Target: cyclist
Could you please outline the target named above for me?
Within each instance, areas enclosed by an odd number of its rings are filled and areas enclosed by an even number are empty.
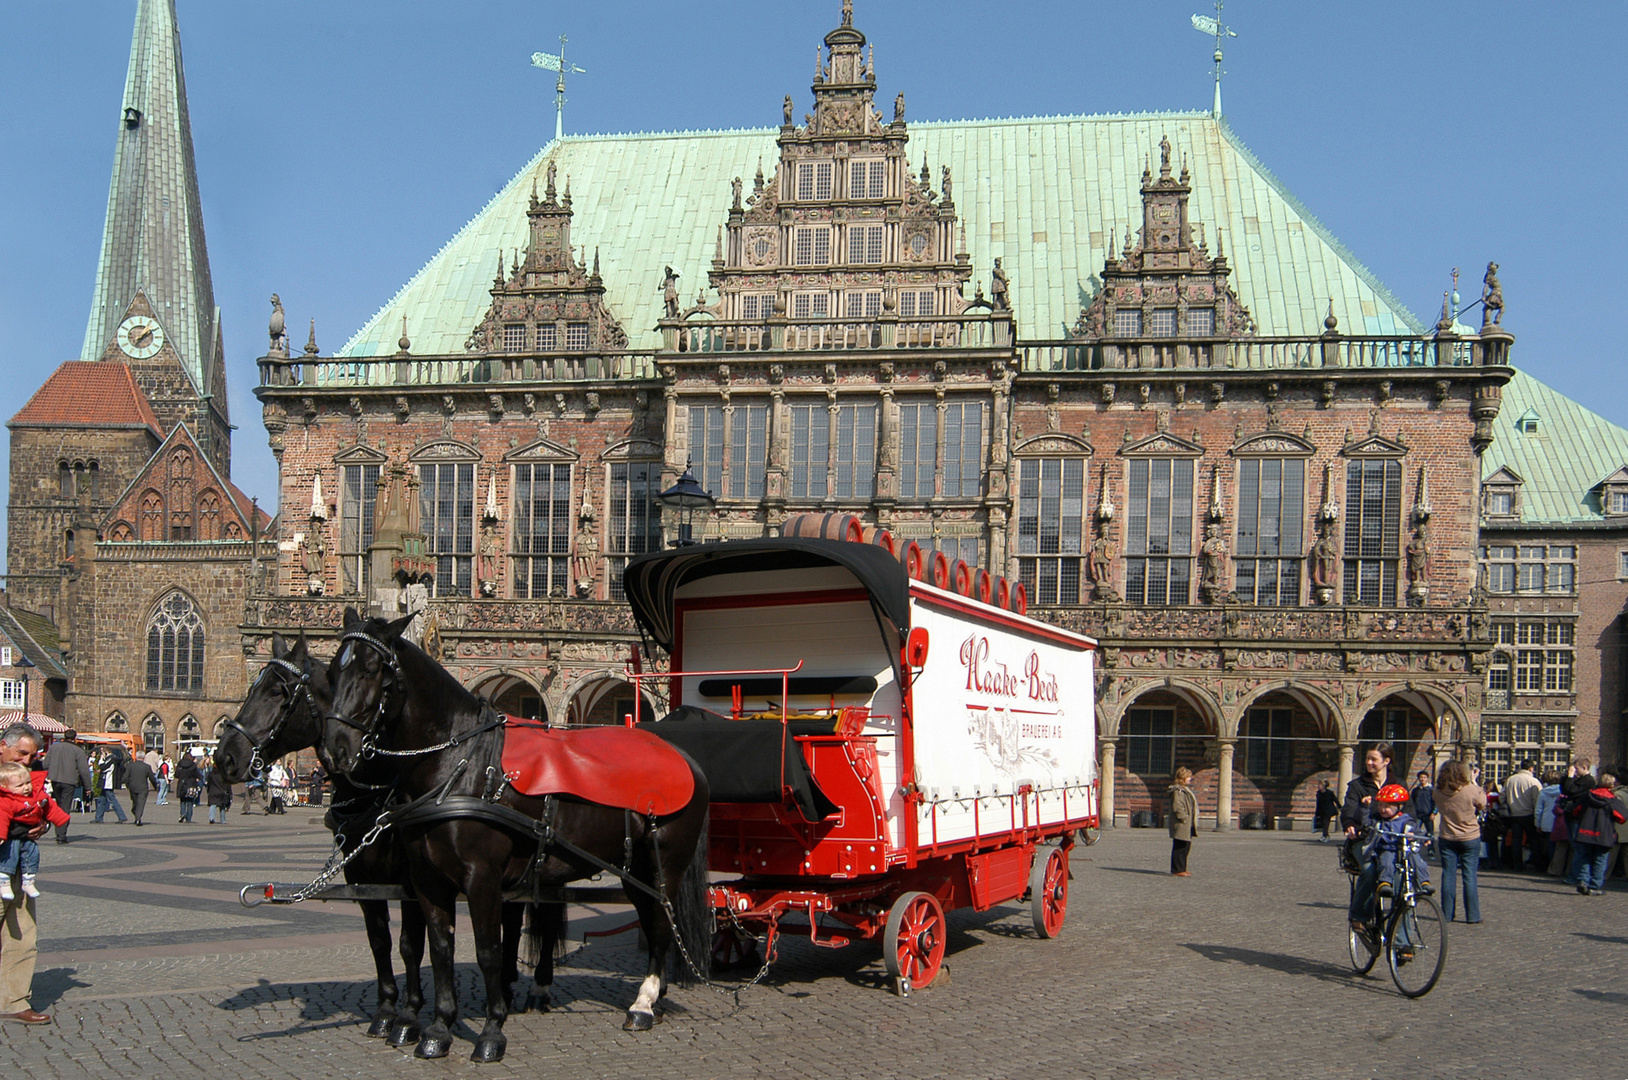
[[[1393,783],[1382,786],[1373,798],[1372,809],[1374,817],[1370,839],[1363,852],[1362,867],[1353,894],[1349,915],[1352,929],[1367,933],[1373,908],[1375,891],[1382,880],[1385,884],[1380,893],[1387,895],[1397,876],[1397,857],[1402,853],[1404,837],[1424,838],[1423,830],[1406,810],[1412,796],[1403,785]],[[1415,849],[1409,852],[1421,890],[1428,895],[1434,889],[1429,885],[1427,867]]]

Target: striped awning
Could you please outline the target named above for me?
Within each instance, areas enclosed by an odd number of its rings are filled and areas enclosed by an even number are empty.
[[[6,713],[0,713],[0,730],[16,722],[26,722],[40,732],[47,735],[61,735],[66,733],[69,729],[59,721],[47,715],[31,713],[26,714],[21,711],[14,710]]]

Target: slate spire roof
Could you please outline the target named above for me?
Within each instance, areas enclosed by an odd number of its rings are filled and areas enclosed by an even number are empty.
[[[223,370],[223,351],[206,247],[174,0],[138,0],[125,92],[117,124],[117,140],[99,268],[81,359],[99,361],[137,291],[143,289],[197,392],[224,397],[224,386],[215,386]]]

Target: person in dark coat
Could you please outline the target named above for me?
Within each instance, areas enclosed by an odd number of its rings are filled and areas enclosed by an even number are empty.
[[[1572,798],[1574,808],[1570,812],[1574,822],[1573,841],[1574,852],[1570,876],[1575,880],[1577,893],[1584,895],[1602,895],[1609,854],[1616,841],[1616,826],[1628,821],[1628,808],[1615,793],[1616,777],[1610,770],[1602,770],[1597,781],[1590,775],[1586,777],[1594,786],[1579,790]]]
[[[225,823],[232,799],[231,786],[223,769],[217,767],[210,769],[206,780],[207,798],[209,809],[209,822],[214,823]]]
[[[194,810],[203,793],[203,780],[196,758],[190,753],[183,753],[176,768],[175,779],[176,792],[180,805],[179,823],[191,823]]]
[[[157,778],[151,766],[143,757],[135,757],[127,764],[125,777],[126,787],[131,797],[132,808],[131,815],[134,825],[139,826],[143,825],[143,815],[148,800],[149,792],[157,789]]]
[[[1191,770],[1184,766],[1176,769],[1169,790],[1168,832],[1172,839],[1171,876],[1190,877],[1187,865],[1191,845],[1197,834],[1196,826],[1199,810],[1196,798],[1190,787],[1192,775]]]
[[[322,805],[326,772],[319,763],[310,771],[308,783],[308,803],[312,806],[318,806]]]
[[[77,732],[70,730],[63,737],[52,744],[45,754],[45,761],[54,801],[66,811],[73,806],[77,789],[82,792],[89,791],[92,785],[89,757],[77,740]],[[55,826],[55,839],[58,844],[68,844],[67,834],[69,825]]]
[[[1337,818],[1339,813],[1337,797],[1332,789],[1331,781],[1324,779],[1317,794],[1314,815],[1314,826],[1320,833],[1320,842],[1326,842],[1332,824]]]

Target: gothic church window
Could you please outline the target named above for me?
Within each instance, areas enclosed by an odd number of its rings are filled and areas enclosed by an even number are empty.
[[[1393,606],[1397,603],[1398,563],[1400,547],[1402,487],[1400,461],[1388,459],[1365,459],[1348,462],[1344,556],[1344,603],[1371,606]]]
[[[121,734],[128,733],[129,729],[127,720],[121,713],[115,712],[105,720],[104,730],[109,733],[116,733]]]
[[[173,542],[191,541],[194,537],[193,457],[186,449],[177,449],[171,456],[168,464],[169,486],[168,507],[170,512],[168,538]]]
[[[1236,591],[1242,603],[1272,606],[1293,606],[1300,601],[1301,558],[1304,550],[1302,522],[1304,515],[1304,461],[1300,459],[1246,459],[1239,462],[1236,558]]]
[[[164,750],[165,732],[162,720],[155,714],[149,714],[142,722],[141,732],[145,750],[162,754]]]
[[[471,596],[474,543],[475,465],[471,462],[420,463],[420,508],[421,526],[427,535],[429,550],[437,563],[434,596]]]
[[[1184,605],[1190,602],[1192,561],[1194,462],[1188,459],[1139,459],[1130,461],[1127,516],[1126,567],[1126,602],[1150,606]]]
[[[146,689],[151,692],[194,694],[202,692],[205,635],[202,621],[191,599],[177,589],[166,595],[152,615],[147,625]]]
[[[513,468],[513,559],[515,597],[535,599],[570,593],[570,537],[571,465],[563,463],[516,464]]]
[[[608,571],[610,600],[624,601],[626,597],[622,587],[623,573],[631,557],[661,548],[661,524],[656,496],[660,489],[660,462],[625,462],[610,465],[608,504]]]
[[[348,464],[341,467],[339,548],[341,590],[347,595],[367,595],[369,582],[367,552],[373,541],[374,519],[380,466],[376,464]]]
[[[221,536],[221,501],[219,493],[212,489],[206,491],[198,498],[198,539],[206,541],[218,540]]]
[[[161,541],[164,537],[164,525],[165,511],[163,497],[155,490],[149,490],[142,495],[140,502],[140,514],[138,539],[145,542]]]
[[[1027,458],[1019,461],[1017,548],[1020,580],[1032,605],[1069,605],[1079,603],[1082,574],[1084,487],[1085,461],[1081,458]]]

